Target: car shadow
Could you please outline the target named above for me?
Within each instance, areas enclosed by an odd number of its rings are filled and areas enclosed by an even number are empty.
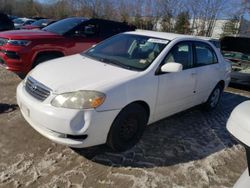
[[[16,110],[18,107],[18,105],[14,104],[10,104],[0,103],[0,114],[5,113],[9,113]]]
[[[204,158],[223,149],[231,147],[237,143],[229,134],[226,128],[226,122],[232,110],[239,104],[244,101],[250,99],[246,97],[226,92],[223,95],[220,105],[214,110],[209,112],[202,110],[200,106],[195,107],[162,120],[147,127],[142,138],[138,144],[130,150],[120,153],[116,152],[112,152],[109,148],[104,145],[85,149],[74,149],[75,152],[93,161],[104,165],[128,167],[139,167],[150,168],[158,166],[168,166],[200,159]]]
[[[231,82],[229,86],[233,88],[247,91],[250,91],[250,85],[243,85],[232,83]]]

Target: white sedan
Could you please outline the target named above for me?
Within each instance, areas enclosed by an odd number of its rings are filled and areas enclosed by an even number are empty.
[[[223,89],[229,84],[231,67],[224,59],[219,51],[210,43],[192,36],[181,35],[149,31],[135,31],[120,34],[108,39],[83,53],[53,60],[41,64],[28,74],[24,81],[20,83],[17,89],[17,101],[23,116],[33,128],[46,137],[58,143],[67,145],[71,147],[83,148],[106,143],[113,149],[119,151],[125,150],[136,144],[142,135],[146,125],[150,124],[171,115],[202,103],[208,109],[214,109],[219,102]]]

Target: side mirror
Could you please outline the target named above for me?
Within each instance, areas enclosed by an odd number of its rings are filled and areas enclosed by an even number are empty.
[[[165,64],[161,67],[161,72],[168,73],[181,72],[183,69],[183,65],[179,63],[174,62],[170,62]]]

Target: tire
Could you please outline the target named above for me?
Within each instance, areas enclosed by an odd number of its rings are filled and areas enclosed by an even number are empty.
[[[134,146],[140,139],[143,133],[147,123],[147,119],[148,119],[146,111],[141,105],[137,104],[131,104],[124,108],[118,115],[114,121],[109,132],[107,140],[107,145],[112,149],[115,151],[124,151]]]
[[[40,55],[38,56],[33,64],[32,68],[36,67],[37,65],[43,62],[57,58],[62,57],[62,55],[54,54],[42,54],[44,55]]]
[[[210,95],[208,99],[204,104],[204,109],[206,110],[210,110],[208,111],[215,109],[220,101],[223,89],[221,85],[217,85],[214,89]]]

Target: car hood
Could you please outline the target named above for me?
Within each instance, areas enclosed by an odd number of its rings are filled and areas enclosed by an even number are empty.
[[[11,31],[1,32],[0,35],[1,38],[16,39],[30,39],[47,38],[52,38],[50,37],[56,38],[60,38],[61,36],[57,34],[48,32],[41,30],[15,30]]]
[[[105,92],[105,90],[118,84],[123,83],[136,76],[140,72],[125,69],[123,68],[108,64],[88,58],[85,56],[78,54],[77,55],[69,56],[48,61],[37,66],[29,75],[30,76],[39,82],[53,90],[54,93],[59,93],[76,91],[81,90],[96,90]]]

